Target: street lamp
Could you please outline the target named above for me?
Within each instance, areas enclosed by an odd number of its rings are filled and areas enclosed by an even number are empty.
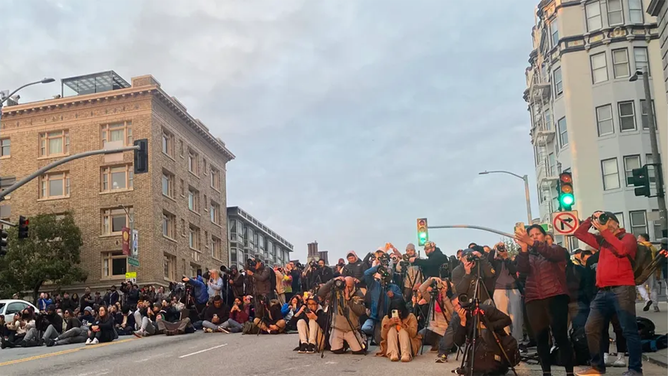
[[[29,86],[39,84],[44,84],[53,82],[56,80],[53,78],[44,78],[44,79],[37,81],[28,83],[21,86],[9,94],[5,96],[0,91],[0,121],[2,117],[2,110],[3,104],[15,94],[22,89]]]
[[[533,221],[530,200],[530,194],[528,176],[526,175],[521,176],[517,174],[508,171],[500,170],[494,171],[487,171],[479,172],[479,175],[484,175],[496,173],[506,174],[511,175],[524,181],[525,189],[526,208],[527,210],[528,225],[532,224]]]
[[[643,122],[647,122],[643,126],[649,129],[654,171],[655,171],[658,204],[662,225],[661,243],[663,249],[668,248],[668,213],[666,206],[663,184],[662,166],[659,154],[657,134],[655,124],[656,124],[653,110],[651,93],[649,79],[649,66],[645,66],[642,70],[638,70],[630,77],[629,81],[634,82],[638,80],[639,76],[643,77],[645,100],[645,110],[647,114],[647,118],[643,118]],[[658,234],[654,235],[658,238]]]

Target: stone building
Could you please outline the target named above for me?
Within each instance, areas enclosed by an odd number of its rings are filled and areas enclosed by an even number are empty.
[[[165,92],[158,81],[150,75],[132,78],[130,85],[114,71],[62,79],[62,94],[52,99],[3,107],[0,142],[3,146],[0,165],[2,179],[19,179],[60,158],[86,151],[132,145],[136,139],[148,139],[149,173],[133,175],[133,151],[105,156],[101,155],[75,160],[59,166],[15,191],[0,207],[0,218],[15,222],[19,215],[30,216],[40,213],[61,213],[71,211],[83,234],[82,266],[88,273],[87,285],[94,289],[104,289],[125,279],[127,272],[137,272],[137,283],[164,285],[185,275],[193,275],[200,269],[218,268],[228,261],[226,210],[226,163],[235,158],[221,139],[212,135],[205,125],[188,113],[185,106]],[[128,257],[122,253],[122,230],[125,226],[138,231],[138,267],[130,265]]]

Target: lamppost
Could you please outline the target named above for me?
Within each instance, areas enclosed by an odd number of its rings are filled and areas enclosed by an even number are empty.
[[[12,92],[8,95],[5,96],[0,93],[0,121],[2,117],[2,110],[3,104],[15,94],[24,88],[33,85],[40,84],[44,84],[53,82],[56,80],[53,78],[44,78],[44,79],[37,81],[28,83],[23,85]]]
[[[656,193],[661,220],[661,226],[662,230],[661,239],[662,248],[666,250],[668,241],[668,213],[666,206],[663,183],[662,166],[659,154],[656,124],[653,109],[648,70],[650,66],[646,66],[641,70],[637,70],[629,80],[631,82],[637,81],[639,76],[643,77],[645,100],[644,106],[648,118],[643,118],[643,127],[649,129],[650,138],[653,162],[656,180],[657,194]],[[658,233],[654,235],[658,238]]]
[[[479,172],[479,175],[483,175],[497,173],[506,174],[511,175],[524,181],[525,189],[525,194],[527,214],[528,221],[527,225],[531,225],[533,221],[530,200],[530,194],[528,176],[526,175],[521,176],[517,174],[508,171],[500,170],[493,171],[487,171]]]

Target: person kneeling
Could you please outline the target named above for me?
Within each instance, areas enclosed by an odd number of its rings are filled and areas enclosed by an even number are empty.
[[[318,301],[312,296],[307,301],[307,303],[297,322],[297,330],[299,334],[300,346],[299,353],[302,354],[306,353],[311,354],[322,351],[325,344],[323,333],[326,327],[327,315],[319,305]]]
[[[396,299],[391,301],[390,308],[390,313],[383,318],[381,326],[381,336],[380,351],[376,356],[386,356],[392,361],[398,361],[400,358],[402,362],[410,362],[413,356],[417,354],[421,345],[422,338],[418,333],[418,324],[417,319],[414,314],[409,313],[406,305],[403,299]]]

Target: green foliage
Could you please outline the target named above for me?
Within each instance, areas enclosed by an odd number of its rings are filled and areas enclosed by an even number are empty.
[[[58,220],[54,214],[42,214],[30,218],[29,238],[19,240],[17,228],[9,229],[8,246],[8,252],[6,256],[0,259],[0,292],[2,297],[10,297],[14,293],[24,291],[32,292],[34,301],[37,301],[39,291],[42,285],[48,281],[57,286],[71,284],[75,282],[84,282],[87,277],[87,273],[79,267],[80,259],[80,248],[83,243],[80,229],[75,223],[71,212]]]
[[[501,240],[505,245],[506,249],[508,250],[508,254],[511,259],[514,259],[520,251],[520,246],[513,240],[506,238],[502,238]]]

